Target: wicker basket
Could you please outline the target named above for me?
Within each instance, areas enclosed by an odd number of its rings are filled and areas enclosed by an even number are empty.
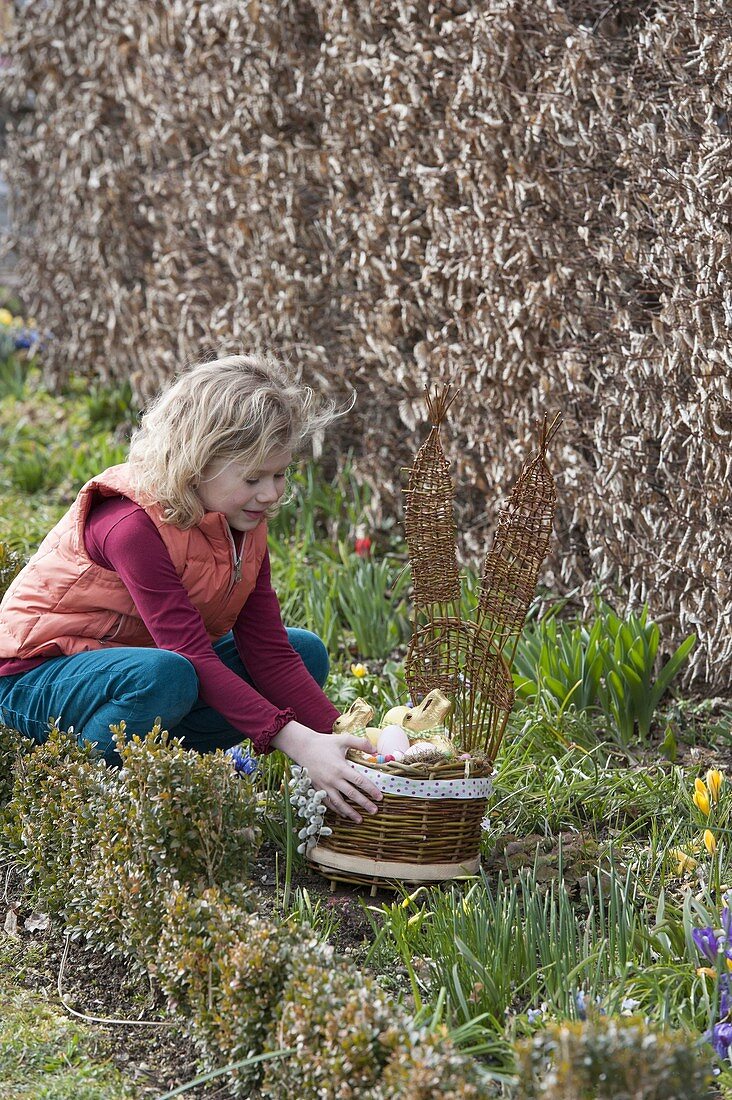
[[[324,822],[332,829],[331,835],[321,838],[309,857],[312,863],[332,881],[367,882],[375,890],[378,885],[397,886],[400,882],[419,883],[442,881],[476,873],[479,867],[481,825],[485,817],[492,781],[491,770],[484,765],[472,770],[470,765],[452,763],[430,768],[417,765],[411,767],[357,765],[384,792],[376,815],[364,815],[360,824],[345,820],[329,811]],[[473,797],[457,797],[463,788],[475,788]],[[385,789],[388,783],[395,793]]]
[[[328,812],[325,820],[332,833],[322,837],[308,855],[312,864],[332,881],[365,882],[375,887],[440,881],[477,873],[480,865],[481,822],[485,819],[494,762],[514,700],[510,665],[549,542],[556,496],[553,479],[545,461],[547,444],[558,428],[558,418],[548,427],[546,417],[540,430],[538,454],[525,465],[499,516],[494,544],[484,560],[478,601],[471,619],[463,619],[453,511],[453,489],[440,439],[440,426],[453,399],[449,387],[426,399],[432,430],[416,457],[405,493],[405,524],[413,581],[413,635],[405,663],[405,679],[414,700],[437,688],[454,700],[449,733],[470,759],[430,764],[371,764],[352,760],[384,793],[378,811],[356,824]]]

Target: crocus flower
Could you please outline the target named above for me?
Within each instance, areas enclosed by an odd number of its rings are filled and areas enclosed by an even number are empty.
[[[257,770],[258,762],[242,745],[236,745],[226,751],[226,755],[231,759],[236,772],[240,774],[251,775]]]
[[[706,1037],[711,1043],[720,1058],[732,1061],[730,1057],[730,1048],[732,1045],[732,1023],[726,1021],[722,1021],[714,1025],[711,1034],[707,1033]]]
[[[675,848],[670,850],[669,854],[675,861],[675,874],[681,876],[688,872],[693,871],[697,865],[697,860],[680,848]]]
[[[710,829],[705,829],[703,836],[704,844],[710,855],[713,855],[717,849],[717,845],[715,837],[713,833]]]
[[[710,812],[710,803],[709,794],[703,781],[699,779],[695,779],[695,789],[693,797],[693,801],[702,814],[708,816]]]
[[[355,538],[354,545],[354,549],[356,554],[361,557],[364,558],[368,557],[370,553],[372,544],[371,539],[367,536]]]
[[[716,804],[719,799],[720,792],[724,779],[722,772],[716,769],[709,769],[706,776],[706,785],[711,797],[712,803]]]
[[[723,906],[721,912],[721,921],[724,934],[727,942],[732,942],[732,909],[729,908],[732,901],[732,892],[726,892],[722,900]]]
[[[711,926],[692,930],[692,937],[697,948],[701,955],[711,963],[715,964],[717,959],[720,945],[715,932]]]

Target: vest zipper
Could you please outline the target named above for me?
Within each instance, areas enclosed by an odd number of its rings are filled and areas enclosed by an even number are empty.
[[[242,556],[246,540],[246,532],[244,535],[241,546],[241,552],[237,555],[234,539],[228,524],[226,525],[227,532],[231,543],[233,564],[233,570],[231,579],[227,591],[227,595],[231,592],[234,586],[241,581],[242,571]]]

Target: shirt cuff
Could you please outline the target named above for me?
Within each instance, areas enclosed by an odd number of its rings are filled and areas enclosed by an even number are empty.
[[[280,732],[283,727],[291,721],[296,720],[296,715],[294,710],[289,708],[277,713],[270,724],[255,737],[251,738],[252,744],[255,751],[258,755],[266,755],[274,751],[273,747],[271,743],[275,736]]]

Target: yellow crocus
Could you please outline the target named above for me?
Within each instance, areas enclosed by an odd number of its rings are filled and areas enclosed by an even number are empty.
[[[0,325],[8,326],[12,324],[14,319],[12,314],[9,310],[5,308],[0,308]]]
[[[717,851],[717,845],[715,837],[713,833],[710,829],[705,829],[703,836],[704,844],[709,854],[712,855]]]
[[[702,780],[696,778],[695,783],[695,789],[693,797],[693,802],[704,815],[708,816],[710,812],[710,801],[708,792],[706,787]]]
[[[721,789],[724,779],[723,773],[716,769],[709,769],[706,776],[706,784],[713,804],[718,802]]]
[[[364,678],[368,672],[367,666],[361,663],[357,663],[355,664],[351,664],[350,669],[352,675],[358,679]]]

